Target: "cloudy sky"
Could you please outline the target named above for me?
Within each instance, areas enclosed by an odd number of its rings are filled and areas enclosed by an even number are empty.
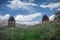
[[[14,16],[14,17],[16,21],[16,23],[25,24],[36,24],[41,22],[42,18],[43,15],[47,15],[51,21],[52,19],[53,21],[55,11],[58,9],[60,9],[60,0],[0,0],[0,21],[8,20],[10,16]]]

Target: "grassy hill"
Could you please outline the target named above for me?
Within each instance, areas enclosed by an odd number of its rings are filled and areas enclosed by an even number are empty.
[[[58,22],[54,22],[50,23],[38,24],[33,26],[22,28],[11,28],[4,30],[1,32],[0,33],[0,40],[59,40],[60,38],[60,23]]]

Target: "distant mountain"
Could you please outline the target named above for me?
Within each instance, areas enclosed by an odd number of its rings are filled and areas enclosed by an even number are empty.
[[[31,24],[33,25],[29,24],[31,25],[26,24],[22,24],[16,23],[16,27],[24,28],[25,27],[29,27],[34,25],[38,25],[36,24]],[[8,20],[4,20],[6,21],[0,21],[0,27],[4,27],[8,26]],[[39,22],[39,24],[40,24],[40,23]]]
[[[0,27],[3,27],[8,25],[9,24],[5,21],[0,21]]]
[[[3,27],[8,26],[8,22],[6,21],[0,21],[0,27]],[[21,24],[16,23],[16,27],[26,27],[31,25]]]

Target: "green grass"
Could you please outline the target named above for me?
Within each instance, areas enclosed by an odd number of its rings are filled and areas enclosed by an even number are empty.
[[[60,36],[60,23],[56,22],[52,23],[48,23],[35,25],[30,27],[22,28],[17,28],[4,30],[1,34],[0,32],[0,40],[49,40],[51,37],[56,36]]]

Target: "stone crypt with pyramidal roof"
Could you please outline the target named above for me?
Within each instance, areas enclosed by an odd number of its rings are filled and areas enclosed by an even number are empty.
[[[15,20],[13,16],[11,16],[8,21],[8,27],[15,27]]]

